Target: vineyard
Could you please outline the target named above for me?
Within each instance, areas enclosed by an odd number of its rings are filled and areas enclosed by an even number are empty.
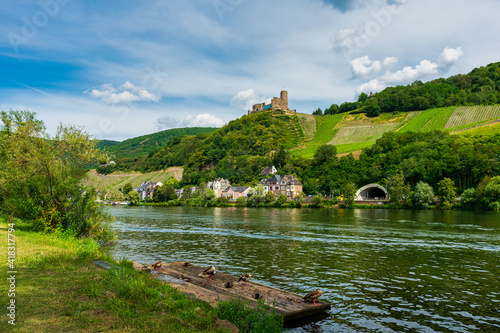
[[[441,109],[430,109],[432,110],[422,111],[415,117],[398,130],[398,132],[417,132],[433,118],[439,113]]]
[[[472,136],[489,136],[494,135],[500,133],[500,122],[485,126],[481,126],[476,128],[471,129],[460,132],[459,135]]]
[[[312,140],[316,131],[316,121],[313,115],[309,115],[305,114],[297,113],[297,118],[302,129],[304,134],[304,139],[307,141]]]
[[[500,119],[500,105],[495,105],[491,106],[481,106],[459,107],[456,110],[448,120],[445,126],[445,129],[459,129],[465,127],[469,125],[477,125],[491,120]]]
[[[344,127],[340,128],[338,132],[333,139],[328,143],[335,145],[347,144],[374,141],[382,136],[386,132],[390,131],[394,131],[398,124],[399,123],[390,123],[386,124],[379,124],[368,126],[360,126]]]
[[[315,116],[317,126],[316,131],[312,128],[313,122],[310,116],[301,120],[301,126],[307,129],[306,142],[291,151],[294,155],[307,158],[311,158],[318,147],[324,144],[336,145],[338,153],[342,153],[362,149],[370,146],[386,132],[394,131],[403,132],[428,132],[436,130],[444,130],[456,132],[466,130],[468,134],[471,128],[488,124],[496,121],[500,122],[500,104],[495,106],[447,107],[427,110],[393,114],[386,113],[374,118],[369,118],[362,114],[338,114],[331,116]],[[482,128],[475,132],[490,132],[498,131],[499,126],[485,126],[490,129]]]
[[[456,109],[456,106],[451,106],[453,107],[448,107],[437,109],[438,111],[433,118],[428,121],[419,131],[420,132],[428,132],[436,130],[444,130],[446,124],[451,115],[453,114]],[[424,111],[424,113],[426,112],[428,111]]]

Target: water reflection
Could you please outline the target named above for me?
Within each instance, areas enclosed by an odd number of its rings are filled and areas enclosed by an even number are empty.
[[[302,294],[317,287],[323,290],[324,298],[333,304],[328,317],[293,328],[291,332],[415,332],[452,332],[500,331],[500,289],[498,285],[500,248],[500,215],[445,211],[339,210],[220,208],[213,209],[181,207],[162,208],[146,207],[115,207],[110,210],[117,218],[119,240],[114,250],[115,257],[125,257],[140,262],[189,260],[201,266],[213,263],[222,271],[236,276],[250,271],[255,281]]]

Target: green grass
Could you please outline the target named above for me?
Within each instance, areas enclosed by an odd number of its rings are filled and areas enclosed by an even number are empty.
[[[372,142],[362,142],[346,144],[337,145],[336,147],[337,149],[337,153],[341,154],[350,152],[362,150],[362,149],[370,147],[376,142],[374,141],[370,141]]]
[[[283,317],[274,311],[271,306],[265,304],[263,300],[259,300],[256,311],[252,308],[249,302],[241,299],[235,299],[228,301],[222,301],[217,304],[217,314],[219,318],[233,322],[238,327],[240,332],[251,332],[274,333],[279,333],[283,332]]]
[[[46,234],[30,232],[21,221],[15,220],[16,258],[16,325],[13,331],[22,332],[204,332],[225,332],[216,323],[217,318],[215,309],[190,299],[170,286],[153,279],[148,274],[136,272],[128,261],[116,262],[101,252],[95,241],[87,239],[78,240],[68,235],[60,234]],[[1,219],[0,226],[1,249],[1,256],[7,259],[7,224]],[[121,267],[120,269],[103,270],[90,261],[94,259],[102,259]],[[0,324],[0,331],[5,332],[13,328],[4,317]],[[7,272],[7,260],[0,262],[0,270]],[[8,294],[7,284],[3,283],[1,292],[4,296]]]
[[[496,135],[500,134],[500,123],[495,123],[495,124],[484,126],[463,131],[457,133],[458,135],[471,136],[487,136]]]

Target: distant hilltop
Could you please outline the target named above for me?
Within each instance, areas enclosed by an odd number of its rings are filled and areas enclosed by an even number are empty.
[[[271,104],[261,103],[253,105],[253,109],[248,111],[248,115],[263,111],[272,110],[276,110],[285,111],[289,112],[296,113],[296,110],[290,110],[288,106],[288,92],[284,90],[282,90],[280,94],[280,97],[275,97],[271,100]]]

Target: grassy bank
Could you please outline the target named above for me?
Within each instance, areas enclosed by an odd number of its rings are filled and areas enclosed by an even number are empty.
[[[99,332],[103,331],[110,332],[227,332],[220,326],[215,309],[190,299],[169,286],[152,279],[148,274],[135,272],[130,263],[125,261],[118,263],[102,253],[93,240],[77,240],[71,236],[37,233],[26,230],[21,221],[16,221],[14,234],[16,242],[15,281],[15,297],[7,297],[10,288],[6,283],[2,283],[1,298],[3,307],[0,331],[37,332]],[[3,259],[0,265],[3,273],[12,270],[7,264],[8,227],[6,221],[0,221],[1,255]],[[5,307],[11,299],[15,299],[15,326],[8,323]],[[97,267],[92,261],[96,259],[106,260],[122,268],[106,270]]]

